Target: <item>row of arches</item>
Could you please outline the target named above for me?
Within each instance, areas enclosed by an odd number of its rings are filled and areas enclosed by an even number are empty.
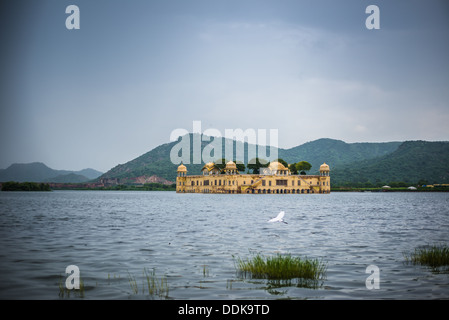
[[[268,194],[272,193],[281,194],[285,194],[290,193],[294,194],[314,193],[314,191],[309,189],[273,189],[275,190],[267,189],[249,189],[245,192],[247,193],[251,193]]]

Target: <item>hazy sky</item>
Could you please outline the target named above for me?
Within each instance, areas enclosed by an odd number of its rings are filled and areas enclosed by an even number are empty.
[[[202,129],[215,128],[224,133],[224,129],[279,129],[279,147],[287,148],[324,137],[353,142],[373,142],[415,140],[449,140],[449,1],[377,0],[207,0],[87,1],[81,0],[25,1],[9,0],[0,5],[1,64],[0,121],[0,169],[15,163],[42,162],[55,169],[78,170],[89,167],[103,171],[131,160],[161,144],[169,142],[171,132],[180,127],[192,132],[192,121],[201,121]],[[367,5],[376,4],[380,10],[380,30],[368,30],[365,25]],[[73,4],[80,8],[80,30],[66,29],[66,7]]]

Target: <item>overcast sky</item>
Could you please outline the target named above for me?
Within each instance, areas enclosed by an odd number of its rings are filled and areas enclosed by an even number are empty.
[[[287,148],[325,137],[351,142],[377,142],[415,140],[449,140],[449,1],[379,0],[346,0],[342,1],[304,0],[222,0],[86,1],[82,0],[24,1],[2,1],[0,16],[1,51],[0,134],[0,169],[15,163],[43,162],[54,169],[80,170],[88,167],[103,171],[131,160],[161,144],[169,142],[171,131],[180,128],[192,131],[193,121],[201,121],[202,129],[215,128],[224,134],[224,129],[279,129],[279,147]],[[367,5],[376,4],[380,10],[380,30],[368,30],[365,25]],[[80,10],[80,30],[66,29],[66,6],[76,4]]]

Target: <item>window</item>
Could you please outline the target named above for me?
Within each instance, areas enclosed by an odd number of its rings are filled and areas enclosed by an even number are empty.
[[[262,180],[262,186],[265,186],[266,185],[266,181],[264,180]]]
[[[288,181],[284,179],[279,179],[277,180],[276,181],[276,186],[287,186],[287,183]]]
[[[209,186],[209,180],[204,180],[204,186]]]

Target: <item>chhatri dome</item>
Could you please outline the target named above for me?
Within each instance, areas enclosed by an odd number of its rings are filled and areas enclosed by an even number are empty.
[[[232,161],[230,161],[226,163],[226,169],[237,169],[236,164]]]
[[[187,172],[187,170],[186,166],[181,163],[182,164],[178,166],[177,172]]]
[[[286,167],[281,163],[276,161],[269,163],[269,169],[273,171],[274,170],[286,170]]]
[[[320,175],[323,176],[329,176],[329,172],[330,172],[329,166],[325,163],[323,163],[320,167]]]

